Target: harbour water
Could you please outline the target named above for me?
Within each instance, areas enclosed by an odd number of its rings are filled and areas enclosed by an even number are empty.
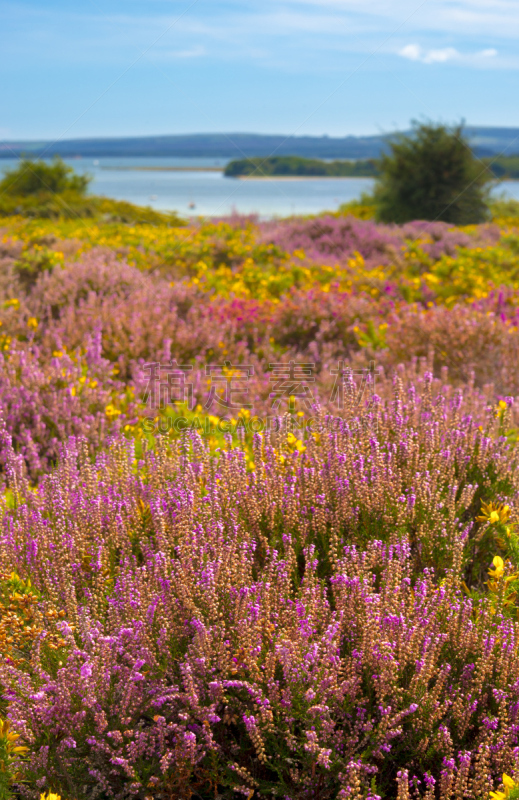
[[[256,213],[262,217],[285,216],[295,214],[316,214],[327,210],[334,211],[343,203],[359,198],[363,192],[369,192],[373,184],[371,178],[275,179],[243,180],[227,178],[222,174],[227,159],[121,158],[101,158],[97,159],[74,159],[67,162],[79,173],[89,173],[93,179],[89,187],[92,193],[151,207],[157,210],[175,210],[182,216],[203,216],[216,217],[228,215],[234,211],[245,214]],[[519,200],[519,181],[504,181],[494,191]],[[14,159],[0,159],[0,174],[17,163]]]

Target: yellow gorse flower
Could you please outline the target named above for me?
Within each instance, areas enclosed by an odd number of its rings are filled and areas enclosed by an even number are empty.
[[[301,453],[306,451],[306,447],[303,442],[299,439],[290,431],[287,435],[287,443],[292,453],[296,450]]]
[[[488,572],[490,577],[494,579],[499,579],[503,576],[504,572],[504,562],[502,558],[496,555],[493,560],[494,569],[489,568]]]
[[[502,779],[504,790],[502,791],[490,792],[489,795],[492,800],[506,800],[510,795],[511,790],[519,788],[519,785],[513,778],[506,774],[503,774]]]
[[[491,502],[488,503],[482,502],[481,513],[477,518],[478,521],[485,522],[489,522],[490,524],[503,523],[503,524],[507,522],[510,516],[510,506],[501,504],[499,505],[495,505]]]
[[[8,719],[0,719],[0,739],[3,739],[6,743],[6,748],[9,753],[15,755],[21,755],[27,752],[28,748],[20,745],[16,745],[16,743],[20,737],[20,735],[10,730],[10,724]]]
[[[498,593],[500,589],[500,582],[504,575],[506,565],[502,558],[496,555],[493,560],[494,569],[489,568],[488,572],[490,579],[487,583],[489,590],[494,593]],[[505,605],[511,605],[515,602],[516,596],[516,592],[513,592],[506,597]],[[518,573],[508,575],[504,580],[504,584],[506,585],[519,577]]]
[[[119,416],[122,412],[113,406],[113,404],[110,404],[105,407],[105,413],[108,418],[113,418]]]
[[[7,309],[7,308],[11,307],[15,308],[19,308],[20,304],[20,302],[18,298],[11,298],[3,303],[3,307]]]

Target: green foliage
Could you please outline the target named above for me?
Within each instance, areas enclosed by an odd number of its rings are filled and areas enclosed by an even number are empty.
[[[508,218],[516,221],[519,217],[519,201],[509,198],[505,196],[501,196],[490,204],[490,209],[492,216],[495,220]]]
[[[8,719],[0,719],[0,800],[10,800],[14,795],[10,786],[20,777],[17,771],[17,767],[20,763],[20,759],[26,752],[28,748],[18,744],[19,735],[10,730],[10,724]]]
[[[489,168],[497,178],[506,179],[519,179],[519,154],[509,156],[500,156],[497,158],[487,158],[483,159],[484,163],[488,165]]]
[[[265,158],[250,158],[231,161],[227,166],[224,174],[228,177],[238,177],[242,176],[255,177],[287,176],[344,177],[374,177],[377,172],[376,162],[372,160],[352,161],[335,161],[331,162],[294,156],[277,156]]]
[[[73,169],[65,164],[61,158],[55,157],[50,164],[42,160],[36,161],[26,158],[21,160],[17,166],[6,173],[0,183],[0,194],[10,197],[22,198],[37,195],[44,193],[61,194],[69,191],[83,196],[91,180],[91,176],[75,174]]]
[[[127,202],[89,195],[85,192],[92,178],[75,174],[72,168],[67,165],[57,156],[51,163],[22,159],[17,167],[7,172],[0,183],[0,217],[16,215],[33,218],[56,219],[66,219],[89,218],[97,221],[134,224],[142,223],[162,225],[167,224],[177,227],[185,223],[174,213],[161,213],[149,208],[139,207]]]
[[[100,197],[90,198],[94,217],[99,218],[104,222],[118,223],[137,224],[165,225],[173,227],[181,227],[187,223],[174,212],[163,212],[157,211],[149,207],[138,206],[126,201],[121,201]]]
[[[374,219],[376,211],[372,194],[364,191],[359,198],[342,204],[339,207],[337,214],[338,216],[349,215],[353,216],[359,219]]]
[[[474,157],[463,135],[461,125],[451,130],[443,125],[421,124],[414,123],[414,132],[409,136],[400,135],[392,141],[390,153],[383,156],[378,163],[380,174],[374,192],[377,218],[384,222],[404,223],[415,219],[438,220],[459,225],[483,222],[488,217],[487,186],[492,179],[492,173]]]

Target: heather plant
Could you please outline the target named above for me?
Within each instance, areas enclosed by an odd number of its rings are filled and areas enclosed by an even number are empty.
[[[109,432],[121,429],[123,422],[133,422],[136,412],[133,391],[114,376],[112,365],[101,356],[99,335],[85,341],[86,348],[83,354],[75,352],[67,353],[64,348],[52,351],[50,358],[42,358],[38,347],[11,349],[8,354],[0,354],[0,403],[9,432],[14,438],[17,450],[23,456],[33,478],[46,471],[58,456],[60,443],[72,435],[84,435],[94,451],[105,440]],[[5,453],[0,449],[0,467],[5,461]]]
[[[476,230],[455,228],[443,222],[416,221],[400,226],[376,224],[373,220],[362,220],[351,215],[345,216],[324,215],[316,218],[283,220],[276,222],[263,223],[261,229],[264,240],[273,242],[286,251],[303,250],[308,257],[318,262],[323,259],[337,263],[352,257],[356,252],[360,253],[368,267],[399,263],[408,243],[417,242],[425,254],[434,261],[444,254],[454,255],[460,245],[468,248],[480,246],[484,243],[496,245],[499,238],[499,228],[493,225],[479,226]]]
[[[307,219],[296,219],[271,223],[265,223],[262,227],[265,240],[273,242],[286,251],[302,250],[309,257],[316,261],[326,259],[336,262],[349,258],[358,251],[368,264],[377,266],[398,258],[398,253],[403,243],[403,238],[400,230],[378,225],[372,221],[359,220],[352,216],[338,217],[330,215]]]
[[[517,770],[516,688],[510,677],[515,672],[515,625],[499,592],[489,594],[480,574],[488,569],[493,536],[490,503],[510,505],[505,522],[516,524],[517,464],[501,431],[511,423],[475,392],[445,400],[428,373],[414,386],[395,381],[393,396],[359,410],[352,404],[340,425],[316,412],[319,424],[300,451],[281,433],[254,437],[254,470],[248,471],[244,452],[227,444],[214,459],[197,432],[143,451],[136,463],[132,443],[117,438],[92,463],[85,440],[69,440],[56,471],[43,478],[37,492],[30,491],[21,460],[4,440],[11,499],[4,502],[1,556],[57,613],[50,623],[61,636],[52,649],[47,636],[38,638],[29,658],[0,665],[11,721],[30,749],[23,775],[30,785],[88,797],[94,792],[117,796],[232,796],[236,789],[246,796],[347,797],[352,793],[397,796],[409,783],[425,796],[435,780],[439,798],[449,797],[453,787],[483,797],[505,773]],[[483,498],[487,512],[479,527]]]
[[[5,747],[29,748],[9,754],[9,770],[0,774],[4,791],[31,798],[175,798],[252,797],[447,800],[511,797],[519,769],[517,626],[519,622],[519,555],[517,447],[518,238],[515,221],[460,229],[434,221],[397,226],[325,215],[319,219],[275,221],[234,218],[185,226],[15,219],[7,221],[0,252],[0,567],[0,714],[7,721]],[[174,360],[191,368],[193,403],[147,405],[149,364]],[[287,363],[312,363],[311,399],[272,403],[272,364]],[[251,369],[243,408],[209,400],[210,365]],[[339,363],[364,372],[374,361],[377,382],[345,373],[338,404],[336,377]]]
[[[78,262],[45,272],[27,295],[5,301],[0,312],[2,324],[0,339],[6,369],[0,378],[9,429],[27,459],[31,454],[33,476],[56,457],[59,440],[83,429],[96,448],[114,427],[135,429],[135,421],[147,411],[137,406],[143,391],[143,367],[146,362],[173,358],[192,365],[197,401],[204,403],[204,365],[225,359],[255,367],[248,389],[257,413],[269,414],[270,381],[268,363],[291,359],[311,361],[315,366],[316,383],[314,397],[326,406],[331,393],[330,373],[343,358],[360,368],[374,358],[389,371],[414,356],[430,358],[433,371],[438,375],[448,365],[448,381],[461,385],[473,377],[479,387],[492,383],[499,396],[516,395],[518,380],[516,373],[517,308],[513,290],[500,291],[467,306],[420,308],[397,301],[387,291],[380,299],[361,291],[294,290],[280,303],[218,298],[207,299],[201,289],[182,283],[171,284],[159,275],[143,276],[139,270],[101,252],[90,252]],[[83,358],[92,328],[96,327],[100,368],[91,376]],[[69,368],[70,358],[83,360],[81,367]]]
[[[407,359],[412,356],[431,356],[436,374],[444,366],[448,367],[451,380],[461,383],[474,379],[478,385],[493,384],[494,390],[503,397],[507,395],[517,396],[519,380],[517,372],[517,319],[503,313],[499,314],[487,307],[482,309],[458,305],[450,309],[438,307],[427,310],[412,308],[402,309],[400,315],[394,315],[386,331],[386,344],[392,359]],[[385,360],[385,355],[380,353],[381,361]]]

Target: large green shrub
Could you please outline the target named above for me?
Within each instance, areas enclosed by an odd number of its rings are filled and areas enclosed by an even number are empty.
[[[92,218],[105,222],[164,224],[178,226],[185,223],[173,212],[160,212],[148,207],[140,207],[125,201],[119,201],[88,194],[87,189],[92,176],[78,174],[59,157],[55,157],[51,162],[22,159],[16,167],[6,172],[0,183],[0,217],[19,215],[25,217],[55,219],[64,219]]]
[[[0,183],[0,193],[9,197],[25,197],[45,193],[63,194],[65,192],[73,192],[84,196],[91,178],[87,175],[79,175],[59,157],[55,157],[50,164],[42,160],[34,161],[28,158],[22,159],[16,167],[6,172]]]
[[[483,222],[488,217],[487,188],[492,175],[485,165],[476,159],[463,135],[461,125],[451,130],[444,125],[416,124],[410,136],[401,135],[392,140],[390,152],[382,156],[379,162],[379,174],[374,193],[377,217],[380,221],[402,223],[416,219],[439,220],[455,224],[469,224]]]

